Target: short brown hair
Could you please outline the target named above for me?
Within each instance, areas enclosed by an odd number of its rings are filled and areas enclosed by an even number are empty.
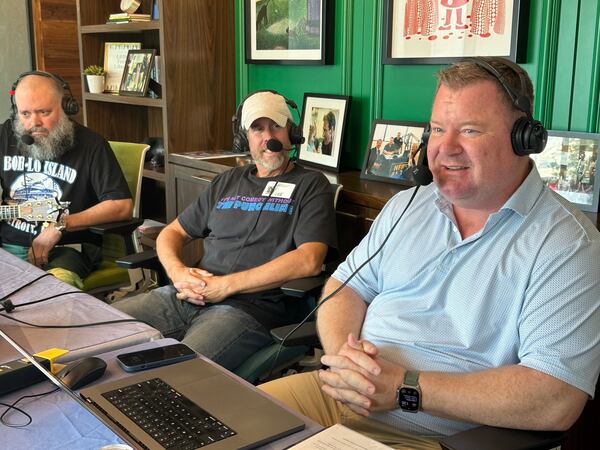
[[[512,98],[497,77],[485,68],[475,62],[475,58],[457,63],[443,69],[437,73],[437,78],[438,82],[436,92],[442,84],[453,90],[461,89],[479,82],[488,80],[495,82],[502,93],[507,105],[512,109],[516,111],[522,111],[514,105]],[[529,114],[533,112],[533,102],[534,98],[533,87],[531,80],[527,73],[519,66],[503,58],[497,57],[489,57],[484,60],[499,72],[505,83],[509,85],[517,95],[523,95],[527,100]],[[521,86],[521,78],[524,82],[524,90]]]

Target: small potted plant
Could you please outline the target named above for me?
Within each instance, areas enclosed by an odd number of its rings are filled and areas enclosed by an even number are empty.
[[[91,65],[84,68],[84,73],[86,76],[87,81],[90,94],[91,93],[101,93],[104,91],[105,75],[106,73],[103,67],[96,65]]]

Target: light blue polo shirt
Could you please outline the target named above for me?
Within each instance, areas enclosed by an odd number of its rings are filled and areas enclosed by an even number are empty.
[[[451,207],[433,184],[421,189],[381,252],[350,281],[349,286],[369,304],[361,336],[378,346],[382,357],[408,368],[422,371],[471,372],[507,365],[520,364],[553,376],[593,395],[600,366],[600,233],[580,211],[544,185],[534,165],[527,178],[502,208],[491,216],[481,231],[463,240],[458,231]],[[399,192],[388,202],[366,236],[332,276],[343,282],[362,262],[375,253],[404,208],[413,190]],[[372,417],[404,430],[430,436],[455,434],[474,425],[436,417],[425,413],[410,414],[398,410],[385,413],[376,413]]]

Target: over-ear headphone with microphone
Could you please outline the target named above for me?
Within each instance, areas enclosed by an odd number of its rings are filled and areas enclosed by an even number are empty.
[[[16,89],[22,79],[28,76],[33,75],[41,76],[52,79],[65,93],[61,102],[61,106],[65,114],[69,116],[77,114],[80,109],[78,102],[73,96],[72,92],[67,82],[59,76],[48,72],[35,70],[22,73],[13,84],[9,93],[10,94],[11,108],[11,113],[13,120],[17,115],[17,106],[14,97]]]
[[[297,105],[294,101],[287,98],[275,90],[260,90],[253,92],[244,98],[237,108],[234,116],[232,116],[233,148],[234,152],[242,153],[249,152],[249,146],[246,132],[243,128],[241,122],[241,117],[244,103],[247,99],[260,92],[270,92],[276,95],[280,95],[285,101],[290,108],[295,110],[300,118],[300,114]],[[291,121],[291,125],[289,129],[289,139],[291,144],[297,146],[305,141],[302,132],[302,127]]]
[[[534,119],[530,102],[526,94],[526,80],[522,69],[516,64],[508,60],[501,60],[502,64],[514,72],[519,78],[520,85],[519,92],[515,90],[502,75],[489,61],[481,57],[476,58],[467,58],[466,61],[472,62],[485,70],[496,78],[510,97],[515,108],[525,113],[527,117],[521,117],[517,119],[512,128],[511,133],[511,140],[514,153],[519,156],[526,156],[536,153],[540,153],[544,150],[547,140],[548,135],[547,131],[541,122]]]
[[[413,183],[418,186],[424,186],[430,184],[433,180],[433,176],[428,166],[427,155],[427,146],[431,131],[431,127],[429,123],[427,123],[424,129],[419,146],[416,153],[422,152],[421,162],[410,169],[410,173]]]

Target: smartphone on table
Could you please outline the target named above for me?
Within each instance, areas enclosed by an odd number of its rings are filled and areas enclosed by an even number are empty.
[[[198,355],[185,344],[179,343],[170,345],[143,350],[117,355],[117,361],[122,368],[128,372],[134,372],[142,370],[171,364],[194,358]]]

